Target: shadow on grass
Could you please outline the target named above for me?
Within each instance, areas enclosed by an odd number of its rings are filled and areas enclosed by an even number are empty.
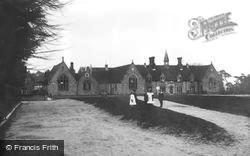
[[[233,145],[236,140],[225,130],[215,124],[202,119],[187,115],[175,112],[170,110],[164,109],[150,105],[145,105],[143,101],[138,101],[137,105],[132,107],[128,105],[128,97],[122,96],[124,97],[92,97],[73,98],[87,103],[92,104],[97,107],[103,109],[113,115],[117,115],[122,116],[121,120],[130,120],[137,121],[137,125],[145,129],[152,128],[156,128],[165,134],[170,134],[176,136],[182,136],[197,142],[208,143],[214,143],[222,145]]]

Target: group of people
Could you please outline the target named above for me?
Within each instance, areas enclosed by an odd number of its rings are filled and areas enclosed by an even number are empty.
[[[144,97],[144,103],[147,104],[153,105],[154,103],[154,93],[153,93],[151,88],[149,89],[147,89],[149,90],[145,92]],[[137,104],[137,96],[135,92],[136,91],[132,91],[130,95],[130,100],[129,105],[133,106]],[[160,107],[164,106],[163,105],[164,94],[162,90],[158,93],[158,99],[160,103]]]

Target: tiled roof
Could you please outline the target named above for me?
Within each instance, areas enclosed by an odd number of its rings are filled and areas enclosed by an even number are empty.
[[[167,81],[177,81],[177,78],[180,73],[181,76],[183,81],[190,81],[191,75],[193,75],[195,81],[201,81],[202,79],[205,75],[208,69],[210,69],[211,65],[196,65],[198,66],[191,65],[189,66],[183,65],[181,69],[178,65],[170,65],[167,67],[163,65],[159,65],[155,66],[155,70],[153,70],[147,66],[146,68],[144,65],[135,65],[136,69],[138,70],[142,77],[146,79],[147,74],[150,73],[153,81],[160,81],[160,77],[162,73],[164,73],[166,82]],[[99,83],[120,83],[131,65],[132,64],[126,64],[128,65],[118,66],[120,67],[109,68],[107,72],[104,67],[102,67],[92,68],[92,75],[95,80]],[[50,72],[49,79],[49,81],[58,69],[61,64],[60,62],[59,64],[54,66]],[[78,80],[85,73],[72,74],[74,73],[71,74]]]
[[[58,64],[54,66],[53,67],[52,69],[49,73],[48,80],[50,81],[59,68],[60,66],[63,62],[62,62]]]
[[[52,69],[49,73],[48,81],[49,80],[51,80],[53,76],[58,70],[59,68],[64,62],[62,62],[54,66],[53,67]],[[76,80],[78,79],[78,75],[75,73],[73,73],[70,69],[69,71]]]
[[[150,69],[149,71],[152,76],[152,80],[155,81],[160,81],[160,77],[163,72],[166,78],[164,79],[167,81],[177,81],[178,74],[179,75],[181,75],[183,81],[190,81],[190,78],[193,73],[194,79],[196,81],[201,81],[204,76],[205,76],[206,72],[210,67],[210,65],[196,66],[188,66],[188,67],[183,65],[181,68],[177,65],[171,65],[167,67],[166,67],[162,65],[160,66],[156,66],[156,70],[154,70]]]
[[[166,77],[165,81],[177,81],[177,77],[180,73],[183,81],[190,81],[191,77],[192,73],[195,81],[201,81],[202,79],[205,75],[207,70],[210,69],[210,65],[196,66],[182,66],[181,70],[178,65],[172,65],[167,68],[162,65],[163,66],[156,66],[156,70],[153,70],[147,67],[146,69],[144,65],[135,65],[135,66],[141,75],[142,77],[146,79],[146,74],[147,76],[148,72],[151,74],[153,82],[154,81],[160,81],[160,77],[162,73],[164,73]],[[100,83],[117,83],[121,82],[124,76],[129,68],[131,64],[126,65],[113,68],[109,68],[109,70],[105,72],[105,68],[93,68],[92,76]]]

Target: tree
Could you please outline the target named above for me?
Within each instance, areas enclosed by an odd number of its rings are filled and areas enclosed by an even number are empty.
[[[6,92],[8,86],[14,87],[17,91],[23,86],[26,73],[27,70],[25,65],[27,60],[31,57],[42,58],[39,54],[47,52],[45,51],[41,52],[37,51],[37,49],[51,40],[55,40],[57,38],[57,34],[58,26],[49,24],[47,17],[51,10],[56,10],[64,6],[57,0],[1,0],[0,3],[0,69],[0,96],[4,96],[9,93]]]
[[[228,80],[226,80],[232,76],[224,70],[219,71],[218,73],[224,82],[228,83]]]
[[[237,92],[241,94],[245,94],[248,93],[249,95],[250,91],[250,75],[246,76],[243,74],[239,75],[241,76],[236,76],[234,77],[238,79],[236,79],[235,87],[237,88]]]

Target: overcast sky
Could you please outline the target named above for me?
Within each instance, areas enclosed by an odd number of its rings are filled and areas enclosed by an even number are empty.
[[[52,49],[64,49],[63,51],[49,55],[49,60],[46,61],[34,59],[28,60],[30,65],[39,69],[50,69],[56,64],[60,63],[63,55],[68,66],[72,60],[73,61],[77,72],[79,67],[91,65],[101,67],[106,63],[112,67],[128,64],[133,60],[135,64],[139,64],[148,63],[148,57],[155,56],[156,64],[163,64],[163,58],[166,49],[170,59],[170,64],[177,64],[177,57],[183,57],[183,63],[196,64],[209,64],[212,62],[217,70],[225,69],[228,72],[234,75],[238,75],[242,73],[250,74],[250,42],[249,38],[250,32],[250,22],[249,18],[250,12],[247,0],[243,1],[213,0],[200,1],[188,0],[177,0],[173,1],[167,0],[86,0],[73,0],[73,2],[65,7],[53,17],[53,22],[62,25],[63,30],[61,33],[62,38],[58,41],[57,46],[51,46]],[[207,18],[227,12],[232,12],[230,19],[239,25],[235,28],[235,33],[220,37],[212,41],[206,42],[204,38],[196,40],[190,40],[187,35],[189,30],[188,23],[189,19],[201,16]]]

